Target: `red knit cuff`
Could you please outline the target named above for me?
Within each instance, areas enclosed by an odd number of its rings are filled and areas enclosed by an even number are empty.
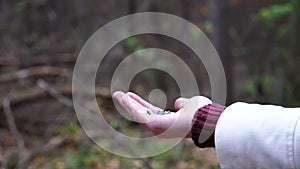
[[[195,145],[201,148],[210,147],[215,147],[215,143],[214,138],[216,125],[219,118],[221,114],[226,108],[226,106],[223,106],[219,104],[213,103],[198,109],[194,116],[193,121],[193,125],[191,130],[192,138],[194,142]]]

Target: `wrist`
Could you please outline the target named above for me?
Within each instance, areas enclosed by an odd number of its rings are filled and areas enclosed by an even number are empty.
[[[195,112],[194,117],[192,121],[192,128],[190,132],[192,138],[196,146],[201,147],[199,148],[211,147],[215,147],[215,143],[214,138],[216,125],[219,118],[222,113],[225,109],[226,107],[219,104],[213,103],[211,103],[200,108]]]

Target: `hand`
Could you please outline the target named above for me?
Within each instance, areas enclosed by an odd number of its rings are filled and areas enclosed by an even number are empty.
[[[113,94],[113,98],[117,100],[127,111],[131,117],[138,122],[142,123],[152,132],[157,135],[161,134],[160,137],[186,137],[190,138],[191,136],[190,130],[192,126],[192,120],[196,111],[200,108],[208,104],[212,103],[210,99],[202,96],[196,96],[189,99],[183,98],[179,98],[176,100],[174,106],[177,111],[178,112],[164,115],[160,115],[154,114],[158,111],[162,109],[154,106],[148,102],[144,100],[137,95],[130,92],[125,94],[125,93],[118,91]]]

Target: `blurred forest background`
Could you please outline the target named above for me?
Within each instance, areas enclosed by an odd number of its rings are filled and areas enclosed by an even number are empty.
[[[214,149],[197,149],[190,140],[185,140],[177,147],[161,155],[145,159],[129,159],[115,156],[101,149],[89,140],[82,130],[77,120],[72,104],[72,91],[71,87],[72,71],[79,52],[85,41],[100,27],[113,20],[132,13],[149,11],[173,14],[184,18],[196,25],[211,39],[221,58],[225,68],[228,82],[228,93],[227,104],[237,101],[268,103],[294,107],[300,105],[300,78],[298,74],[300,62],[300,0],[203,0],[199,1],[185,0],[162,1],[156,0],[49,0],[0,0],[0,157],[0,167],[9,169],[16,168],[74,168],[116,169],[121,168],[162,168],[219,168]],[[145,48],[154,47],[166,49],[180,56],[190,67],[194,73],[203,95],[210,96],[210,86],[207,73],[197,58],[188,48],[179,42],[164,36],[152,35],[138,35],[124,40],[113,48],[106,56],[98,73],[96,93],[99,104],[110,124],[117,130],[128,135],[139,137],[149,134],[146,130],[138,125],[125,119],[117,113],[112,102],[109,83],[113,72],[120,61],[134,51]],[[168,99],[168,108],[172,110],[172,103],[179,94],[173,79],[158,71],[150,70],[137,75],[129,89],[136,92],[146,98],[152,89],[159,88],[166,92]]]

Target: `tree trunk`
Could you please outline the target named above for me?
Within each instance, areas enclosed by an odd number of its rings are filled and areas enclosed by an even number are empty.
[[[224,68],[225,70],[227,85],[227,103],[229,103],[233,101],[233,66],[234,66],[232,57],[231,52],[231,40],[229,35],[230,15],[230,5],[229,0],[211,0],[209,1],[210,9],[210,16],[212,21],[213,27],[212,41],[217,51],[218,52]]]

